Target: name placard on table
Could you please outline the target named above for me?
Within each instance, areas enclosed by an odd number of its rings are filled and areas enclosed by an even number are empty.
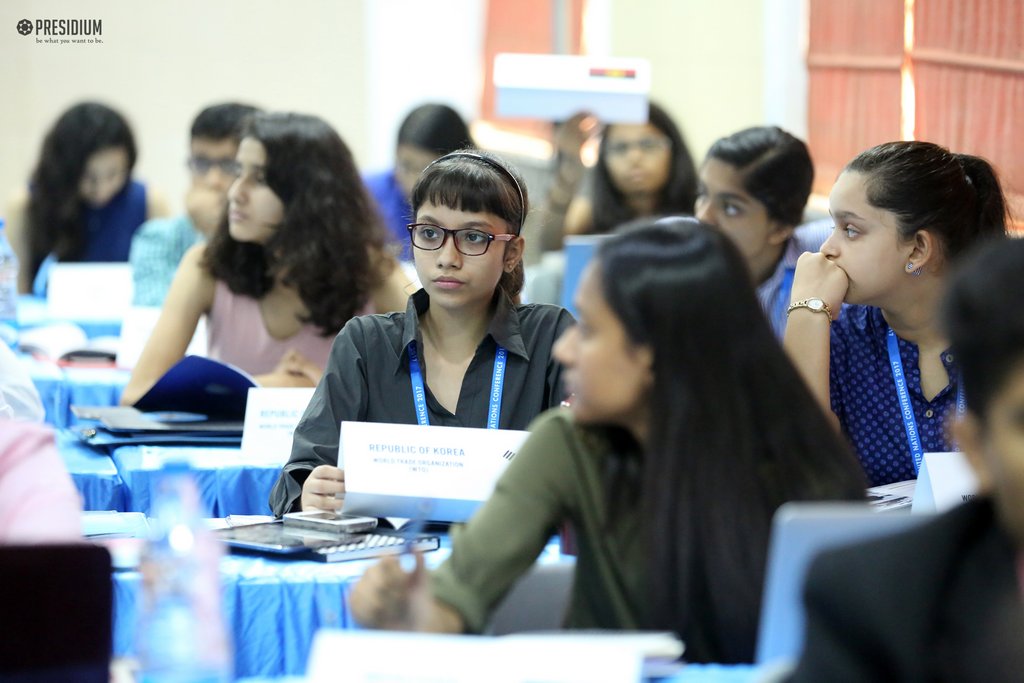
[[[314,388],[256,388],[249,388],[246,405],[241,446],[242,456],[258,458],[272,458],[279,456],[282,463],[287,460],[292,448],[293,433],[307,406],[314,392]]]
[[[345,470],[345,514],[416,518],[457,522],[466,521],[492,491],[497,480],[528,436],[525,431],[357,422],[341,422],[339,466]]]
[[[58,263],[51,267],[48,278],[47,291],[48,315],[55,320],[96,321],[121,320],[131,305],[134,286],[130,264],[124,263]]]
[[[545,55],[502,53],[495,56],[493,77],[496,93],[496,108],[498,115],[508,117],[528,117],[549,120],[564,120],[577,113],[587,112],[596,116],[604,123],[646,123],[649,114],[648,95],[651,83],[650,61],[642,58],[619,58],[550,54]]]
[[[161,311],[161,307],[152,307],[132,306],[126,311],[121,323],[120,341],[117,353],[117,366],[133,370],[142,352],[158,321]],[[185,355],[207,356],[207,319],[204,314],[198,321],[195,333],[186,350]]]
[[[975,473],[963,453],[958,452],[925,453],[915,489],[912,509],[912,513],[940,513],[972,499],[977,493],[978,483]]]
[[[640,641],[628,634],[595,635],[591,633],[579,635],[513,635],[494,638],[463,635],[436,635],[387,632],[320,630],[314,640],[308,670],[310,683],[322,683],[339,680],[339,672],[344,671],[345,680],[362,681],[401,681],[407,683],[474,683],[484,680],[496,683],[590,683],[594,681],[631,683],[640,680],[647,641]],[[681,645],[676,640],[671,653],[681,655]]]

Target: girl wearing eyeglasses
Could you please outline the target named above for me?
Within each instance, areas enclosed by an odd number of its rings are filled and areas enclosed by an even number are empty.
[[[499,480],[492,496],[453,539],[450,558],[428,577],[420,557],[417,570],[408,575],[393,557],[370,568],[350,595],[351,614],[365,627],[421,631],[482,632],[502,597],[531,566],[550,539],[552,529],[568,522],[580,545],[564,626],[579,629],[673,630],[685,640],[687,661],[736,663],[752,661],[772,514],[788,500],[863,498],[863,484],[856,461],[804,387],[759,310],[746,265],[727,236],[691,218],[639,221],[604,241],[584,273],[575,299],[581,322],[559,338],[554,351],[575,394],[570,410],[551,410],[530,425],[530,435]]]
[[[650,103],[648,122],[643,124],[610,124],[604,131],[599,149],[598,162],[592,176],[590,197],[577,197],[568,209],[565,222],[565,234],[605,233],[624,222],[641,217],[675,214],[692,214],[697,192],[697,174],[694,163],[681,133],[666,111],[654,103]]]
[[[524,430],[533,417],[561,401],[560,366],[551,354],[554,341],[573,321],[568,311],[552,305],[517,305],[515,301],[523,283],[521,226],[529,208],[526,188],[517,171],[497,157],[483,152],[458,151],[440,158],[423,171],[410,197],[416,222],[408,226],[416,270],[423,288],[411,296],[405,312],[355,318],[347,324],[334,343],[326,370],[296,431],[291,456],[270,496],[275,516],[302,509],[339,510],[345,475],[338,466],[339,423],[344,420]]]
[[[228,219],[205,245],[194,246],[181,261],[155,328],[121,397],[122,404],[134,404],[185,352],[201,316],[207,315],[209,356],[250,372],[262,386],[315,386],[337,333],[352,316],[374,310],[397,310],[405,307],[407,280],[385,246],[384,233],[346,145],[328,124],[313,116],[288,113],[256,114],[246,122],[237,154],[238,174],[228,193]]]

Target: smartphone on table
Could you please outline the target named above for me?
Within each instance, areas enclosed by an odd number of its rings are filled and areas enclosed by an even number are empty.
[[[378,522],[377,518],[373,517],[350,515],[329,511],[312,510],[292,513],[286,513],[283,517],[284,526],[339,534],[364,532],[376,528]]]

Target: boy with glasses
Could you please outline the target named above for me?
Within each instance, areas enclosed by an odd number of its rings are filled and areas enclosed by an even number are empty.
[[[207,107],[198,114],[191,127],[190,152],[187,164],[191,174],[191,182],[186,197],[186,213],[176,217],[153,219],[143,224],[134,235],[129,259],[133,269],[134,289],[133,304],[141,306],[161,306],[182,257],[190,247],[210,236],[225,216],[227,193],[235,177],[235,157],[239,142],[239,132],[244,118],[257,111],[256,107],[235,103],[224,103]]]

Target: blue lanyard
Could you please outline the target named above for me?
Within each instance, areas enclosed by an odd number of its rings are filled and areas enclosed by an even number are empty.
[[[777,296],[776,315],[776,319],[781,321],[783,326],[785,326],[786,314],[790,301],[795,271],[795,266],[790,266],[785,269],[779,292]]]
[[[897,337],[890,327],[887,334],[887,343],[889,360],[900,406],[900,411],[904,424],[915,470],[915,476],[919,473],[924,453],[916,420],[911,403],[905,375],[899,352]],[[956,401],[956,409],[958,417],[962,416],[966,410],[962,381],[958,381]]]
[[[499,344],[496,349],[492,376],[487,425],[487,429],[498,429],[501,410],[504,377],[507,360],[507,350]],[[417,352],[416,341],[411,341],[408,347],[410,377],[418,425],[430,425],[427,409],[424,385]]]

